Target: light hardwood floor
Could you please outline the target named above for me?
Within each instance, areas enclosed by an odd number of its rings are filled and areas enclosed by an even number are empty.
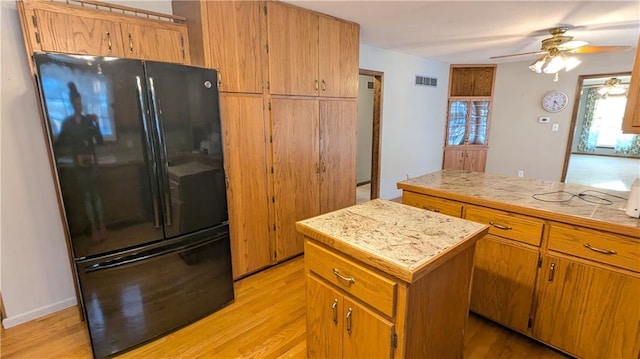
[[[119,358],[306,358],[305,323],[305,289],[303,256],[291,260],[241,280],[235,283],[236,298],[235,302],[210,316],[161,338],[123,354]],[[1,331],[1,358],[91,358],[91,350],[84,323],[79,320],[78,309],[74,307],[28,323]],[[564,356],[525,337],[474,315],[470,315],[465,336],[465,358],[564,358]]]

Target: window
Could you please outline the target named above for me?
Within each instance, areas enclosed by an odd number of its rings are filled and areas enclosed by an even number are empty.
[[[596,145],[598,147],[614,148],[618,139],[622,134],[622,121],[627,100],[626,96],[622,95],[615,96],[610,95],[608,96],[597,100],[592,127],[596,128],[598,133]]]
[[[105,141],[113,141],[117,140],[110,105],[112,95],[109,80],[99,74],[85,72],[62,65],[53,63],[41,65],[40,72],[43,94],[47,110],[47,115],[54,138],[59,134],[65,119],[74,113],[73,107],[70,100],[68,83],[73,81],[82,97],[83,114],[95,114],[98,118],[99,127]]]

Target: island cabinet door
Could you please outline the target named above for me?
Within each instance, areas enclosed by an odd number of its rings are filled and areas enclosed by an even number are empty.
[[[342,357],[355,359],[362,358],[390,358],[393,356],[392,337],[394,330],[393,324],[368,308],[363,306],[347,297],[344,297],[344,310],[343,314],[344,324],[343,336],[344,340],[343,346],[344,350]]]
[[[551,256],[545,256],[538,281],[538,294],[533,331],[534,337],[571,354],[584,358],[638,358],[640,354],[640,306],[637,301],[640,296],[640,276],[632,275]]]
[[[528,331],[528,327],[536,277],[539,254],[535,248],[491,235],[487,235],[477,242],[471,294],[470,309],[474,312],[523,333]]]
[[[318,358],[342,358],[342,332],[344,322],[342,314],[343,310],[343,295],[311,276],[307,276],[307,356],[309,359]]]

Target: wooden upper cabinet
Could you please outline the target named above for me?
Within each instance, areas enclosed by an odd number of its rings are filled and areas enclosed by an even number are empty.
[[[55,52],[123,57],[124,53],[119,23],[113,21],[100,19],[93,16],[82,15],[37,9],[32,14],[32,26],[38,29],[33,31],[35,43],[40,42],[40,50],[47,52]]]
[[[320,96],[341,97],[357,97],[358,93],[359,55],[359,27],[355,24],[349,23],[325,16],[319,16],[319,62]]]
[[[173,13],[187,18],[191,59],[192,63],[200,66],[219,69],[220,79],[220,90],[224,92],[245,93],[262,93],[265,84],[263,72],[266,55],[265,20],[264,3],[259,1],[208,1],[172,0]]]
[[[183,63],[189,63],[187,29],[183,18],[167,14],[158,13],[95,1],[85,2],[78,0],[72,5],[63,2],[51,1],[20,0],[16,2],[28,53],[43,52],[54,52],[85,55],[127,57],[149,60]],[[125,12],[132,15],[125,15],[114,11]],[[146,17],[152,17],[159,20],[153,20]]]
[[[267,14],[269,57],[269,71],[270,93],[275,94],[304,95],[314,96],[318,94],[320,85],[318,75],[319,60],[318,55],[318,26],[319,20],[316,14],[305,10],[275,2],[269,2]]]
[[[496,65],[490,65],[466,66],[464,65],[452,65],[450,71],[450,97],[462,96],[481,97],[492,97]]]
[[[132,58],[179,63],[189,63],[188,52],[184,50],[187,39],[186,32],[182,28],[169,25],[154,26],[148,21],[139,22],[125,23],[121,24],[123,38],[125,42],[125,56]]]
[[[267,14],[269,58],[269,72],[270,90],[271,94],[339,97],[357,97],[359,58],[359,26],[354,24],[281,3],[269,2]]]
[[[623,133],[631,133],[640,134],[640,38],[636,51],[635,60],[633,66],[631,80],[627,97],[627,102],[623,120]]]

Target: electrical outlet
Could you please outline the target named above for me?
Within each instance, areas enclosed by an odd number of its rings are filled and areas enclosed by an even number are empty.
[[[518,173],[518,177],[524,177],[524,172],[523,170],[519,170]]]
[[[550,117],[548,116],[542,116],[538,117],[538,122],[541,123],[549,123],[550,121]]]
[[[553,132],[557,132],[559,129],[559,125],[558,123],[554,123],[552,126],[552,130]]]

